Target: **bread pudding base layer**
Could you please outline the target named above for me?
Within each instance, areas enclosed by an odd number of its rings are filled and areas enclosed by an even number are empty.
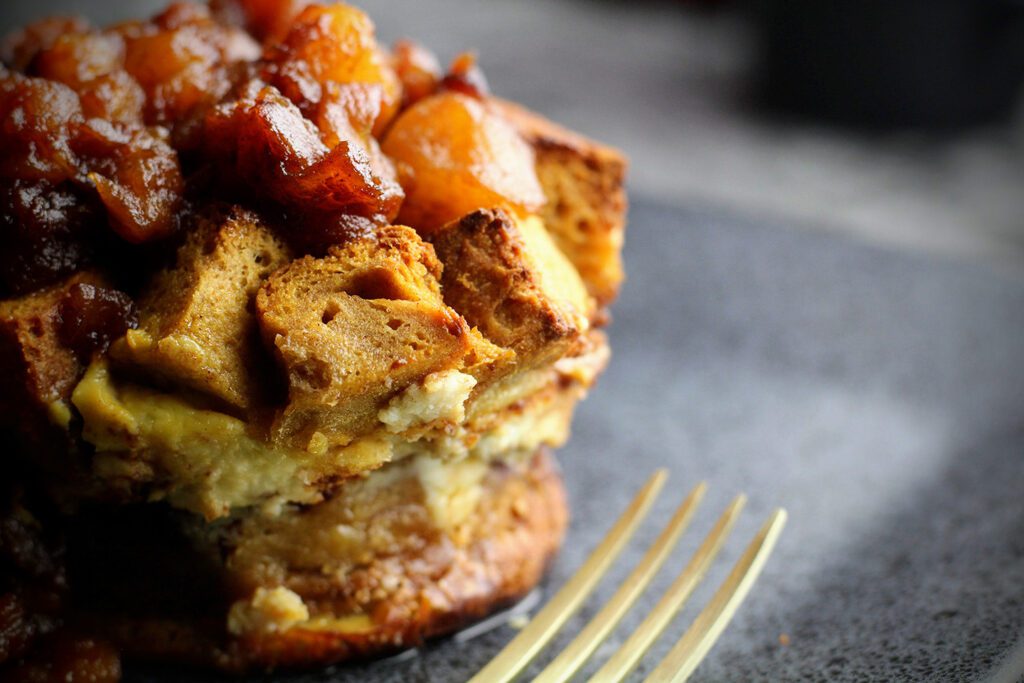
[[[345,477],[421,454],[440,460],[527,460],[540,446],[560,447],[568,438],[573,411],[608,362],[609,350],[604,333],[594,330],[580,342],[577,353],[544,367],[520,372],[475,397],[461,424],[436,420],[441,426],[423,438],[416,429],[396,434],[382,422],[379,430],[342,448],[323,450],[290,448],[267,438],[251,425],[223,412],[198,407],[176,394],[113,379],[104,362],[95,362],[75,390],[72,401],[85,422],[85,439],[96,449],[91,468],[107,493],[118,500],[162,499],[212,520],[251,505],[270,512],[288,503],[316,504]],[[432,394],[417,384],[394,400],[381,412],[382,418],[393,421],[444,411],[450,402],[461,411],[465,396],[455,396],[455,401],[434,399],[447,393],[442,388]],[[82,489],[74,482],[59,493],[66,499],[81,497]]]
[[[417,646],[426,639],[453,632],[521,598],[539,582],[563,540],[568,514],[564,489],[554,459],[544,450],[519,465],[463,461],[443,464],[432,458],[411,458],[345,484],[332,498],[311,507],[292,506],[274,516],[255,513],[210,524],[197,517],[154,505],[96,507],[75,517],[68,532],[68,569],[77,614],[87,628],[115,642],[129,658],[213,666],[232,672],[296,668],[367,658]]]

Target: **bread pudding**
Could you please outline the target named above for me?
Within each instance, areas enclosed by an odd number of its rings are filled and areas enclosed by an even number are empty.
[[[183,662],[237,672],[322,665],[400,650],[453,631],[524,595],[539,581],[561,542],[568,521],[565,496],[551,450],[567,441],[572,413],[608,362],[607,310],[621,284],[625,162],[621,154],[492,95],[472,54],[459,55],[445,71],[428,49],[407,40],[385,50],[368,15],[349,5],[277,0],[214,0],[208,5],[176,3],[152,19],[97,28],[80,19],[44,19],[0,43],[0,371],[0,431],[11,447],[3,461],[0,543],[0,678],[117,680],[118,657]]]

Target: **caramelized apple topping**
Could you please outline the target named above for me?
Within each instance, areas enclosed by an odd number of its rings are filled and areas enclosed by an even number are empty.
[[[370,233],[398,219],[426,233],[478,208],[502,208],[514,213],[535,212],[545,201],[534,170],[533,152],[514,129],[486,103],[487,84],[472,54],[459,55],[444,76],[434,55],[414,42],[400,42],[390,55],[377,44],[374,25],[364,12],[345,4],[312,4],[303,0],[214,0],[210,6],[179,1],[152,19],[97,29],[73,19],[54,19],[32,25],[0,43],[0,209],[0,297],[31,292],[87,267],[107,268],[134,254],[128,247],[170,238],[210,201],[226,200],[260,210],[298,251],[323,255],[330,246]]]
[[[358,9],[342,4],[325,6],[313,5],[306,8],[293,20],[291,29],[280,43],[267,48],[264,77],[304,111],[316,106],[324,97],[326,84],[362,84],[362,97],[370,101],[362,103],[350,115],[356,116],[368,106],[374,110],[372,130],[375,135],[380,135],[394,116],[401,100],[401,83],[375,39],[375,27],[367,15]]]
[[[50,46],[63,35],[83,33],[90,29],[89,24],[82,19],[75,17],[51,17],[29,24],[5,37],[0,43],[0,60],[10,68],[20,71],[24,71],[40,51]]]
[[[442,76],[441,66],[433,52],[412,40],[401,40],[394,45],[393,52],[394,68],[402,84],[403,94],[403,109],[424,98],[434,94],[440,83]]]
[[[245,27],[256,39],[266,43],[279,42],[288,32],[295,17],[312,0],[211,0],[211,7],[215,14],[224,22]]]
[[[207,115],[204,136],[206,153],[223,167],[224,172],[243,181],[259,196],[268,197],[281,204],[301,211],[313,206],[324,214],[346,214],[386,223],[396,215],[403,197],[401,189],[390,176],[377,174],[367,139],[360,138],[342,116],[333,122],[328,113],[324,115],[326,138],[334,143],[333,147],[325,144],[316,126],[302,115],[298,108],[275,88],[254,83],[251,89],[260,88],[241,99],[216,107]],[[389,166],[378,159],[378,169],[388,170]]]
[[[97,231],[97,222],[103,217],[80,189],[65,183],[56,186],[46,180],[36,181],[15,180],[4,185],[0,191],[0,205],[3,209],[0,219],[0,296],[28,293],[77,271],[93,261],[95,248],[89,237]]]
[[[3,203],[3,230],[0,234],[0,274],[10,290],[22,291],[46,284],[83,266],[96,246],[89,241],[95,234],[95,207],[106,208],[108,226],[125,241],[138,243],[163,237],[174,231],[181,202],[183,183],[175,154],[161,129],[86,117],[80,99],[71,88],[59,82],[0,71],[0,120],[4,134],[0,139],[0,199]]]
[[[242,30],[215,22],[207,7],[186,3],[178,3],[171,6],[150,22],[136,22],[122,25],[115,29],[125,42],[124,68],[140,85],[146,93],[146,118],[148,123],[172,125],[202,106],[213,104],[227,94],[235,83],[238,64],[257,59],[260,47]]]
[[[416,103],[399,116],[383,141],[382,149],[395,163],[406,197],[398,220],[427,234],[481,207],[501,207],[516,213],[536,211],[545,201],[535,172],[533,151],[505,119],[491,111],[477,99],[458,92],[444,91]]]

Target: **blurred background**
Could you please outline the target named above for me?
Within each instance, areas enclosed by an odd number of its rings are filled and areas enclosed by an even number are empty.
[[[374,19],[383,42],[412,36],[447,60],[464,50],[476,50],[493,90],[629,154],[632,212],[626,247],[628,281],[614,312],[612,365],[578,416],[573,438],[560,455],[573,501],[574,527],[551,581],[565,581],[604,532],[609,519],[656,466],[668,466],[676,478],[653,516],[666,519],[677,495],[699,478],[712,484],[700,530],[677,551],[681,563],[735,491],[751,493],[749,509],[726,553],[735,557],[772,506],[788,506],[791,521],[761,581],[695,680],[977,680],[1004,665],[1001,681],[1021,681],[1024,649],[1013,664],[1006,656],[1024,631],[1024,111],[1024,2],[1017,0],[699,0],[668,2],[573,0],[356,0]],[[466,646],[448,641],[409,663],[352,672],[352,681],[461,681],[511,637],[506,627]],[[47,13],[82,13],[98,23],[155,12],[164,0],[0,0],[0,33]],[[677,638],[724,572],[717,569],[670,636]],[[642,613],[626,619],[626,633]]]
[[[385,42],[411,35],[436,50],[444,61],[463,49],[475,49],[496,93],[531,106],[565,124],[622,148],[632,157],[632,192],[677,205],[706,204],[757,216],[779,217],[808,229],[839,231],[903,247],[949,253],[1016,268],[1024,264],[1024,127],[1019,105],[1024,73],[1024,4],[1019,0],[696,0],[671,2],[562,0],[541,3],[524,0],[363,0]],[[79,12],[98,22],[156,11],[164,1],[5,0],[0,9],[0,33],[50,12]]]

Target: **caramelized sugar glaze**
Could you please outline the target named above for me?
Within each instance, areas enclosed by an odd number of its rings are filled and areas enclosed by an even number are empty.
[[[115,271],[136,256],[128,245],[144,245],[173,237],[182,230],[196,201],[213,197],[257,201],[278,215],[289,237],[311,252],[395,219],[404,207],[404,224],[439,225],[481,206],[538,207],[543,201],[527,147],[502,119],[487,113],[479,101],[487,91],[470,58],[460,58],[446,77],[425,49],[405,41],[392,55],[378,48],[372,22],[361,11],[344,5],[310,6],[291,16],[294,6],[279,2],[223,2],[211,7],[177,3],[155,18],[96,29],[77,21],[49,20],[9,37],[3,47],[4,68],[0,73],[0,116],[6,124],[0,144],[4,218],[0,279],[5,295],[26,293],[94,263]],[[454,156],[448,159],[429,143],[453,129],[464,139],[448,139]],[[231,20],[241,18],[261,36],[281,37],[264,45]],[[412,175],[424,167],[446,171],[423,175],[431,183],[415,186]],[[402,107],[407,108],[392,135],[384,136]],[[412,191],[403,208],[402,173]],[[420,106],[416,104],[441,91],[446,93]],[[449,182],[457,183],[458,193],[445,191]],[[386,139],[388,157],[382,153],[379,139]]]

